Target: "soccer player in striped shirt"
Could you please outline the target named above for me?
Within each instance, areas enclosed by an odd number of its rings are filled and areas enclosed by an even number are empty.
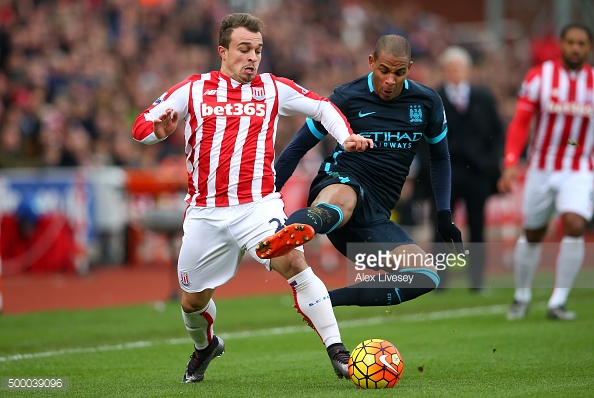
[[[221,23],[218,50],[221,60],[221,70],[191,76],[169,89],[136,119],[132,131],[134,139],[145,144],[152,144],[162,141],[175,131],[179,120],[185,120],[185,149],[188,185],[186,200],[188,204],[183,223],[184,234],[178,260],[178,275],[182,294],[181,298],[182,316],[188,332],[195,345],[182,382],[201,382],[209,362],[224,352],[224,341],[212,332],[217,310],[212,297],[215,289],[230,280],[236,273],[242,258],[246,252],[269,269],[274,269],[287,279],[295,297],[295,307],[315,329],[325,345],[335,372],[339,378],[348,377],[347,366],[349,354],[343,345],[326,287],[307,265],[302,250],[292,250],[284,256],[270,260],[262,260],[254,253],[257,243],[275,231],[286,218],[283,201],[275,189],[274,148],[278,117],[301,114],[321,122],[347,151],[363,151],[374,142],[352,132],[344,117],[331,102],[289,80],[267,73],[257,74],[263,46],[262,34],[263,24],[260,19],[245,13],[229,14]],[[270,218],[278,220],[278,225],[269,222]]]
[[[566,310],[565,306],[571,288],[584,260],[585,255],[584,232],[593,212],[593,189],[594,177],[592,160],[594,140],[594,68],[586,63],[592,47],[592,32],[586,25],[571,23],[561,30],[560,39],[561,59],[547,61],[529,70],[524,79],[518,95],[515,115],[508,128],[506,138],[503,173],[498,183],[499,190],[505,194],[514,188],[518,175],[517,163],[527,143],[532,119],[536,121],[528,152],[528,167],[524,186],[523,209],[523,233],[517,241],[514,256],[515,282],[516,286],[513,303],[506,317],[511,320],[524,318],[531,300],[531,288],[533,276],[539,263],[543,240],[550,219],[556,213],[562,218],[563,236],[556,261],[555,285],[548,303],[547,317],[551,319],[574,320],[577,314]]]

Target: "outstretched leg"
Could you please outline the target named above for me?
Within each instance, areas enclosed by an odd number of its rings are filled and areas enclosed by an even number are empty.
[[[304,244],[311,240],[316,233],[320,233],[325,234],[335,229],[343,221],[343,215],[342,211],[339,207],[325,203],[320,203],[312,207],[303,208],[296,211],[290,215],[285,224],[278,232],[262,241],[258,245],[256,252],[259,257],[265,259],[278,257],[286,254],[296,247]]]
[[[439,277],[436,272],[426,269],[405,269],[398,271],[403,277],[406,273],[408,277],[402,278],[408,282],[393,282],[394,287],[368,287],[369,283],[364,282],[346,287],[332,290],[329,293],[333,307],[340,306],[386,306],[397,305],[409,301],[434,290],[439,286]]]
[[[390,272],[395,278],[386,279],[382,286],[378,286],[375,281],[371,284],[370,282],[362,282],[346,287],[333,290],[329,292],[330,298],[333,306],[383,306],[396,305],[414,299],[435,289],[439,286],[439,277],[436,271],[431,267],[415,268],[407,267]],[[417,253],[422,256],[426,253],[414,243],[400,246],[391,253],[395,254],[410,253],[412,254]]]
[[[315,233],[314,229],[310,225],[296,223],[283,226],[278,232],[258,243],[255,251],[258,256],[263,259],[269,259],[279,257],[285,255],[291,251],[296,247],[300,246],[308,242],[314,237]]]
[[[339,184],[331,184],[322,189],[310,207],[300,209],[291,214],[285,222],[285,226],[273,235],[268,237],[259,243],[256,249],[256,254],[263,259],[279,257],[289,252],[294,248],[310,241],[316,233],[327,234],[342,226],[349,221],[357,202],[357,195],[351,186]]]

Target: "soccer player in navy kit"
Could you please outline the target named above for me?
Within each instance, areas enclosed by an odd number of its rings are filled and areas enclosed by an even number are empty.
[[[298,210],[289,216],[283,228],[260,243],[256,251],[261,258],[274,258],[308,241],[317,233],[327,234],[330,241],[343,255],[347,256],[347,242],[367,242],[388,244],[393,253],[425,253],[402,228],[390,220],[391,211],[399,197],[418,146],[423,139],[428,144],[431,158],[431,180],[436,202],[439,233],[448,245],[462,253],[461,233],[452,221],[450,206],[451,172],[447,138],[447,123],[442,102],[436,91],[407,78],[412,64],[410,44],[406,38],[396,35],[384,35],[378,40],[373,55],[368,56],[372,73],[337,87],[329,98],[345,115],[353,131],[374,141],[374,149],[360,153],[346,153],[339,144],[333,154],[324,160],[311,186],[308,201],[309,207]],[[364,283],[330,291],[332,306],[349,305],[370,306],[398,304],[415,298],[436,288],[440,279],[432,267],[421,266],[416,268],[404,268],[397,272],[414,274],[414,284],[404,283],[388,287],[352,289],[363,287]],[[308,119],[280,156],[276,164],[276,187],[278,192],[291,175],[302,156],[326,135],[326,131],[318,122]]]

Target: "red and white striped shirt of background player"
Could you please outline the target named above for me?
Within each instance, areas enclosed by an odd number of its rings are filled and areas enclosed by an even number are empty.
[[[536,123],[529,150],[529,167],[550,171],[570,170],[583,171],[593,170],[592,156],[594,143],[594,68],[587,64],[577,71],[567,70],[559,60],[551,60],[531,69],[526,75],[518,95],[516,113],[508,128],[505,150],[504,166],[516,165],[528,138],[532,116],[536,115]]]
[[[288,79],[265,73],[257,75],[251,83],[242,84],[216,71],[191,76],[168,90],[137,118],[132,129],[133,139],[146,144],[153,144],[160,141],[153,133],[153,121],[170,108],[178,112],[179,122],[185,118],[185,149],[188,178],[188,193],[185,200],[189,205],[201,207],[223,207],[256,201],[275,191],[274,148],[279,116],[303,115],[320,121],[340,144],[353,133],[344,115],[327,99],[305,89]]]

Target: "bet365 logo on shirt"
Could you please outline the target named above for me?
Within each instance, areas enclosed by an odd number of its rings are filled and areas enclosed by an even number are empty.
[[[266,114],[266,103],[258,103],[246,102],[244,103],[238,102],[236,103],[224,103],[216,104],[201,103],[201,117],[214,116],[255,116],[264,117]]]

